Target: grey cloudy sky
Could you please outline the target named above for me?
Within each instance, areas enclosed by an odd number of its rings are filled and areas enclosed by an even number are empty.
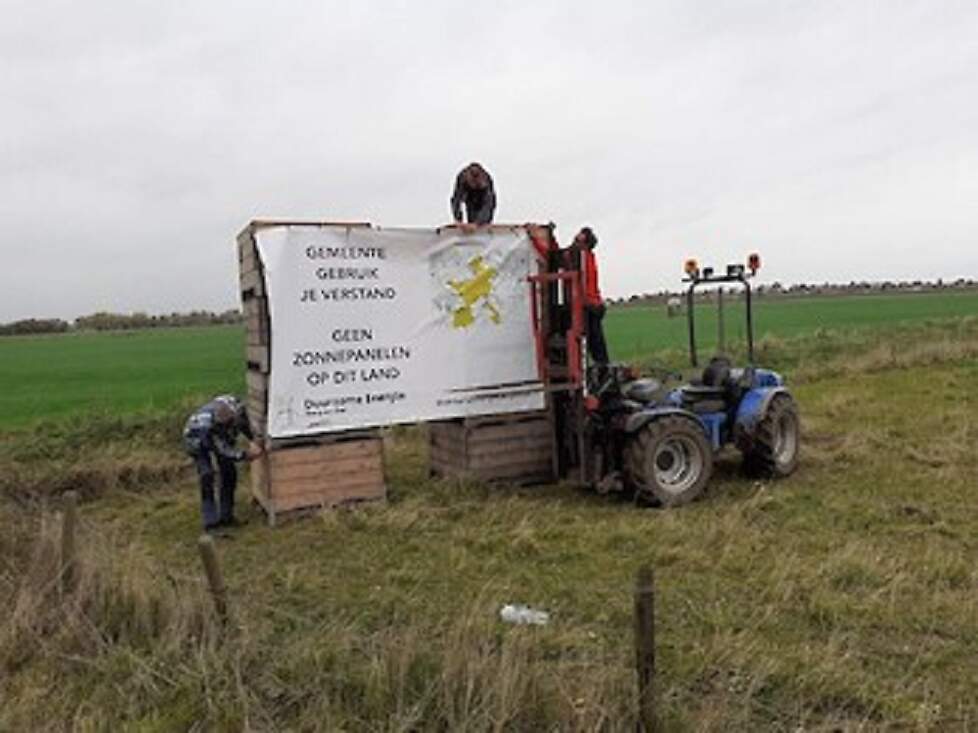
[[[756,248],[765,256],[765,279],[785,281],[955,277],[978,275],[978,4],[974,2],[456,2],[61,2],[0,0],[0,214],[3,220],[0,320],[32,316],[71,317],[99,309],[160,311],[230,307],[236,303],[233,235],[252,217],[369,220],[377,224],[430,226],[446,222],[453,174],[471,158],[483,161],[496,178],[500,222],[555,221],[562,241],[586,223],[598,231],[604,291],[615,296],[676,286],[685,256],[723,263]]]

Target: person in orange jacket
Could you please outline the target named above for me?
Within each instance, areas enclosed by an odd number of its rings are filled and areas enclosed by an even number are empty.
[[[609,358],[602,323],[606,308],[599,287],[597,262],[593,251],[597,244],[598,239],[590,227],[583,227],[575,237],[571,249],[583,276],[584,303],[586,318],[586,334],[588,351],[593,361],[598,364],[608,364]]]

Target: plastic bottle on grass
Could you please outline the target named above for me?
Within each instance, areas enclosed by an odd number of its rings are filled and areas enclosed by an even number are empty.
[[[546,625],[549,621],[549,614],[544,611],[533,609],[527,606],[518,604],[508,604],[503,606],[500,612],[500,618],[505,622],[520,625]]]

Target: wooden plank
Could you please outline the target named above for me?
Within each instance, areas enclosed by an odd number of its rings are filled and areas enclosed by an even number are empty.
[[[523,450],[502,452],[488,452],[475,455],[470,453],[468,457],[468,465],[473,468],[482,467],[515,465],[534,461],[541,464],[550,465],[551,461],[550,449],[536,447]]]
[[[257,435],[264,435],[267,424],[265,405],[265,401],[253,399],[249,396],[247,404],[247,408],[249,419],[253,432]]]
[[[276,506],[280,506],[284,503],[298,499],[297,504],[310,505],[324,502],[329,503],[348,498],[364,498],[373,497],[385,490],[383,478],[369,477],[359,482],[328,485],[297,481],[274,487],[270,498],[275,502]]]
[[[241,260],[244,252],[250,247],[255,247],[254,233],[254,229],[252,225],[248,224],[239,232],[236,238],[239,260]]]
[[[248,344],[246,347],[246,359],[249,365],[254,365],[255,368],[263,373],[269,373],[269,348],[266,346],[257,346]]]
[[[268,392],[269,379],[268,375],[255,370],[246,370],[246,384],[247,388],[249,417],[257,434],[265,434],[267,426]]]
[[[549,456],[545,456],[529,454],[516,457],[507,462],[496,461],[491,458],[481,458],[470,463],[470,467],[474,470],[494,472],[500,475],[511,475],[523,471],[550,470]]]
[[[246,384],[249,391],[256,390],[263,391],[267,391],[269,383],[269,378],[267,374],[252,370],[248,370],[246,373]]]
[[[316,464],[326,464],[331,461],[353,458],[358,459],[372,458],[378,460],[382,458],[383,448],[383,441],[375,437],[374,439],[335,443],[330,443],[307,447],[285,448],[272,451],[269,456],[274,468],[281,468],[287,466],[311,463]]]
[[[299,464],[281,467],[272,467],[272,476],[275,483],[295,481],[313,481],[326,485],[334,483],[341,484],[348,481],[357,481],[362,478],[375,477],[379,480],[383,480],[384,466],[375,459],[348,459],[344,461],[319,464]]]
[[[267,423],[263,418],[251,419],[251,424],[255,440],[260,444],[262,441],[264,436],[267,431]]]
[[[433,442],[437,442],[444,445],[457,444],[462,444],[465,440],[465,435],[462,429],[456,430],[443,430],[433,431],[429,433],[429,440]]]
[[[244,323],[246,331],[247,339],[252,342],[267,345],[270,341],[270,330],[268,322],[255,315],[249,315],[244,318]]]
[[[436,457],[445,462],[461,465],[464,463],[465,455],[464,451],[459,450],[436,443],[429,443],[429,456]]]
[[[467,454],[464,448],[464,443],[460,441],[447,441],[441,438],[429,441],[429,448],[433,450],[438,450],[447,455],[451,455],[463,457]]]
[[[244,246],[239,248],[239,268],[242,273],[260,269],[261,265],[256,248],[253,243],[249,243]]]
[[[349,455],[340,457],[301,459],[286,462],[276,461],[273,453],[270,464],[272,469],[278,475],[283,472],[287,472],[294,469],[300,469],[306,472],[314,471],[341,472],[347,470],[347,466],[365,464],[369,466],[382,466],[382,456],[378,453],[376,454]]]
[[[510,460],[502,460],[498,457],[489,456],[470,458],[468,465],[472,470],[488,470],[504,472],[530,466],[550,469],[550,455],[527,453],[518,456],[512,456]]]
[[[244,300],[242,304],[243,312],[246,317],[256,317],[260,319],[266,319],[268,314],[267,299],[263,297],[249,297]]]
[[[251,308],[243,308],[243,320],[252,328],[268,331],[268,325],[265,314],[261,312],[261,309]],[[243,302],[246,304],[255,302],[259,299],[249,299]]]
[[[317,447],[328,444],[334,444],[347,442],[368,441],[381,439],[379,429],[375,428],[363,428],[365,429],[348,430],[337,432],[325,432],[313,434],[279,438],[275,438],[272,442],[274,449],[292,449],[300,447]]]
[[[475,442],[491,442],[498,439],[510,439],[529,438],[549,434],[549,425],[546,421],[536,420],[529,422],[525,422],[508,425],[498,425],[481,427],[469,430],[469,440]]]
[[[259,420],[263,422],[267,421],[267,394],[263,393],[258,394],[254,393],[248,393],[246,402],[249,418],[254,422]]]
[[[523,436],[512,438],[490,440],[470,441],[468,450],[468,454],[473,454],[489,452],[505,452],[531,446],[549,448],[552,442],[551,436],[543,433],[531,436]]]
[[[246,262],[239,262],[239,284],[247,277],[252,277],[256,275],[263,280],[264,278],[264,271],[257,260],[258,259],[250,259]]]
[[[249,464],[250,468],[252,483],[252,495],[260,501],[269,496],[270,478],[268,460],[267,454]]]
[[[267,348],[270,344],[270,337],[267,330],[259,326],[254,326],[250,323],[246,323],[246,342],[248,346]]]
[[[257,270],[254,270],[240,274],[240,289],[242,293],[250,293],[256,296],[264,296],[265,294],[263,274]]]
[[[464,454],[465,444],[464,435],[453,435],[439,434],[431,437],[429,440],[430,445],[436,445],[450,451],[456,451]]]
[[[429,454],[429,459],[432,463],[436,463],[442,466],[456,468],[460,470],[464,469],[466,465],[464,454],[448,453],[444,452],[437,448],[433,448]]]

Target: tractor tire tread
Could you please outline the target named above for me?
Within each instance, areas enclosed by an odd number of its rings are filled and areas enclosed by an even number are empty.
[[[800,428],[797,405],[790,394],[782,393],[773,397],[765,415],[757,426],[751,449],[744,452],[744,466],[749,475],[760,477],[781,478],[790,475],[797,468],[800,439]],[[795,452],[790,461],[780,463],[775,459],[774,451],[777,435],[777,427],[785,413],[792,415],[795,421],[796,439]]]
[[[624,453],[624,464],[627,483],[634,491],[635,500],[637,504],[672,507],[690,503],[699,497],[705,490],[712,473],[712,449],[700,425],[691,418],[680,416],[668,416],[654,420],[643,427],[629,442]],[[654,479],[649,479],[646,474],[649,452],[657,441],[670,433],[680,431],[692,436],[698,442],[703,453],[703,469],[700,476],[693,486],[677,497],[655,486]]]

